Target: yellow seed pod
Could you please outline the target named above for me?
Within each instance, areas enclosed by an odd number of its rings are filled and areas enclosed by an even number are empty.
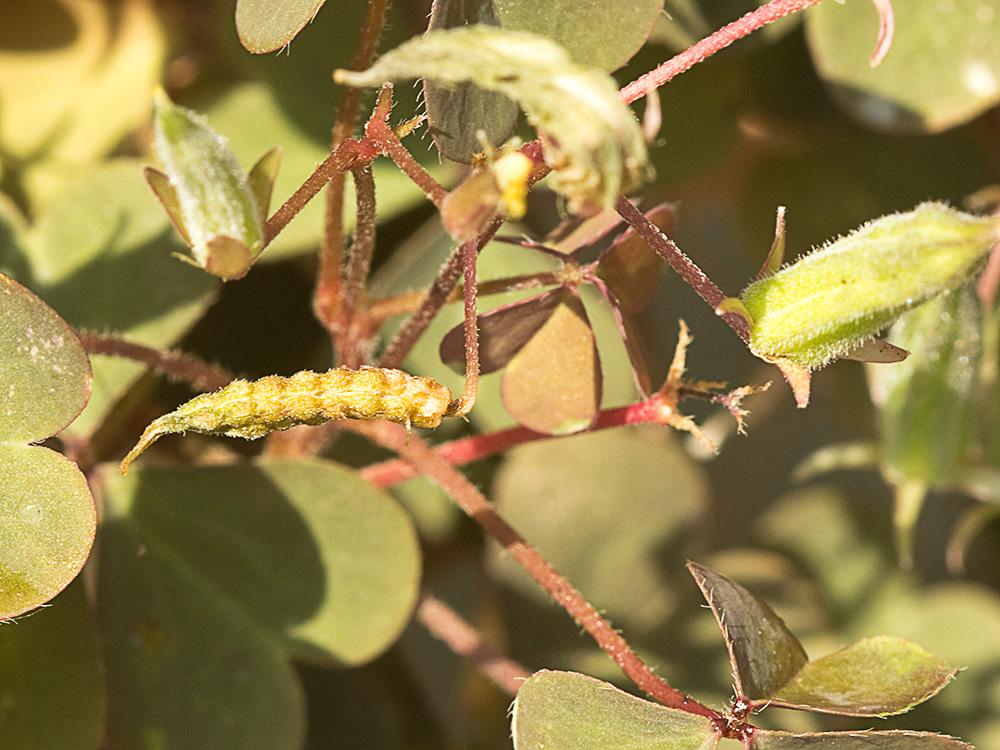
[[[342,367],[322,373],[303,371],[289,377],[269,376],[256,381],[236,380],[216,392],[198,396],[151,423],[121,464],[122,474],[126,473],[131,462],[154,441],[165,434],[191,431],[252,439],[257,439],[274,430],[284,430],[300,424],[315,425],[333,419],[387,420],[407,426],[438,427],[452,398],[448,389],[430,378],[413,376],[396,369],[365,367],[355,370]]]

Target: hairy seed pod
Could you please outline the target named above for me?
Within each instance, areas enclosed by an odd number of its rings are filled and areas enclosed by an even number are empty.
[[[938,203],[925,203],[909,212],[882,217],[804,257],[792,265],[749,285],[740,297],[750,318],[750,350],[768,361],[783,361],[808,370],[819,367],[863,344],[907,310],[936,295],[961,286],[981,269],[993,244],[1000,240],[1000,220],[965,214]]]
[[[449,390],[430,378],[413,376],[396,369],[365,367],[355,370],[342,367],[322,373],[303,371],[289,377],[269,376],[256,381],[236,380],[216,392],[198,396],[151,423],[121,464],[122,474],[126,473],[129,465],[143,450],[162,435],[190,431],[255,439],[275,430],[284,430],[300,424],[316,425],[329,420],[347,418],[391,421],[407,426],[438,427],[452,398]]]

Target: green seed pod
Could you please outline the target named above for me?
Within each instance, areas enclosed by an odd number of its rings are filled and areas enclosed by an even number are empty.
[[[264,223],[280,152],[272,149],[246,175],[224,139],[197,113],[173,104],[163,91],[159,89],[155,96],[154,127],[154,147],[166,173],[147,167],[145,176],[192,251],[194,264],[223,279],[237,278],[245,274],[264,247]]]
[[[992,247],[1000,238],[1000,219],[965,214],[938,203],[924,203],[909,212],[882,217],[804,257],[792,265],[749,285],[740,297],[750,318],[750,350],[759,357],[807,370],[819,367],[835,358],[850,354],[907,310],[940,293],[958,287],[980,270]]]
[[[331,419],[350,418],[368,420],[384,419],[407,426],[438,427],[452,398],[449,390],[430,378],[412,376],[400,370],[370,367],[354,370],[342,367],[322,373],[303,371],[289,377],[269,376],[257,381],[236,380],[216,392],[197,396],[174,411],[156,419],[144,431],[138,442],[121,463],[121,472],[125,474],[131,462],[154,441],[164,434],[191,431],[252,439],[259,438],[274,430],[283,430],[302,424],[316,425]]]

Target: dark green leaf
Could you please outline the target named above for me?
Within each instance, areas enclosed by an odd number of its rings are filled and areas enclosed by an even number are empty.
[[[689,563],[689,568],[719,623],[729,652],[738,695],[749,700],[767,700],[776,694],[807,662],[807,657],[800,643],[771,608],[740,585],[695,563]]]
[[[664,0],[629,0],[625,2],[601,3],[583,3],[572,0],[547,0],[543,4],[532,0],[494,0],[502,27],[514,31],[525,31],[549,37],[567,49],[575,61],[610,72],[624,65],[646,41],[663,10]]]
[[[487,145],[498,146],[509,137],[517,120],[518,110],[516,104],[500,93],[485,90],[470,84],[460,84],[449,88],[425,79],[424,92],[430,131],[439,150],[445,157],[458,162],[469,163],[474,155],[485,150],[478,131],[483,131]],[[500,26],[493,0],[434,0],[428,30],[453,28],[471,24]]]
[[[626,693],[605,682],[577,673],[544,671],[535,674],[523,684],[514,703],[512,728],[515,750],[603,750],[616,747],[626,747],[636,750],[711,750],[718,741],[709,719],[686,712],[661,706]]]
[[[97,634],[86,600],[83,583],[77,582],[69,587],[47,607],[17,621],[0,623],[0,673],[4,674],[0,688],[0,741],[5,750],[95,750],[101,746],[103,731],[103,674]]]

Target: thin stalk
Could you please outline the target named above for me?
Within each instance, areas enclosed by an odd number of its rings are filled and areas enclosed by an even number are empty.
[[[146,365],[155,371],[162,373],[171,379],[188,383],[196,390],[209,391],[218,389],[226,385],[234,379],[234,375],[223,369],[209,364],[191,355],[165,351],[127,341],[116,336],[77,330],[76,334],[84,348],[90,354],[99,354],[129,359]]]
[[[343,237],[343,207],[346,175],[341,171],[330,180],[326,195],[325,225],[314,297],[314,309],[319,319],[326,325],[331,311],[335,309],[342,277],[344,252]],[[357,47],[350,67],[357,72],[371,66],[385,22],[388,0],[369,0],[365,19],[361,28]],[[338,109],[337,118],[332,132],[331,151],[336,152],[343,143],[347,143],[353,134],[360,106],[362,93],[360,89],[344,88]]]
[[[631,680],[648,695],[665,706],[721,721],[722,714],[690,698],[657,676],[632,650],[625,640],[568,581],[554,570],[545,558],[506,522],[495,510],[492,505],[469,480],[416,436],[406,437],[405,432],[385,422],[352,425],[352,429],[360,429],[385,447],[394,451],[411,463],[424,475],[436,483],[475,521],[533,576],[554,601],[566,610],[581,627],[588,632]]]
[[[340,340],[339,352],[345,366],[355,367],[360,364],[358,346],[352,335],[353,328],[351,324],[367,280],[375,245],[377,216],[376,209],[375,187],[370,162],[354,165],[352,172],[354,179],[357,209],[355,230],[346,277],[342,290],[338,312]]]
[[[717,310],[719,306],[727,297],[676,244],[651,222],[627,199],[620,197],[616,204],[616,210],[625,220],[707,303]],[[722,313],[721,316],[745,342],[749,342],[749,330],[745,319],[733,313]]]
[[[387,121],[391,91],[391,85],[387,84],[382,90],[379,97],[380,105],[376,112],[384,112],[384,116],[373,115],[366,125],[365,131],[367,138],[371,140],[380,153],[390,157],[396,164],[425,194],[436,206],[440,206],[447,194],[446,190],[419,164],[402,143]],[[386,99],[386,106],[382,107],[382,99]]]
[[[445,416],[456,417],[463,416],[470,411],[476,400],[478,389],[480,367],[479,356],[476,267],[477,253],[476,241],[472,240],[462,243],[464,274],[464,320],[466,375],[463,392],[460,397],[450,403]]]
[[[442,601],[424,592],[417,606],[416,619],[424,625],[430,633],[446,643],[453,652],[470,660],[503,691],[513,697],[530,674],[524,667],[510,659],[486,642],[482,635]]]

